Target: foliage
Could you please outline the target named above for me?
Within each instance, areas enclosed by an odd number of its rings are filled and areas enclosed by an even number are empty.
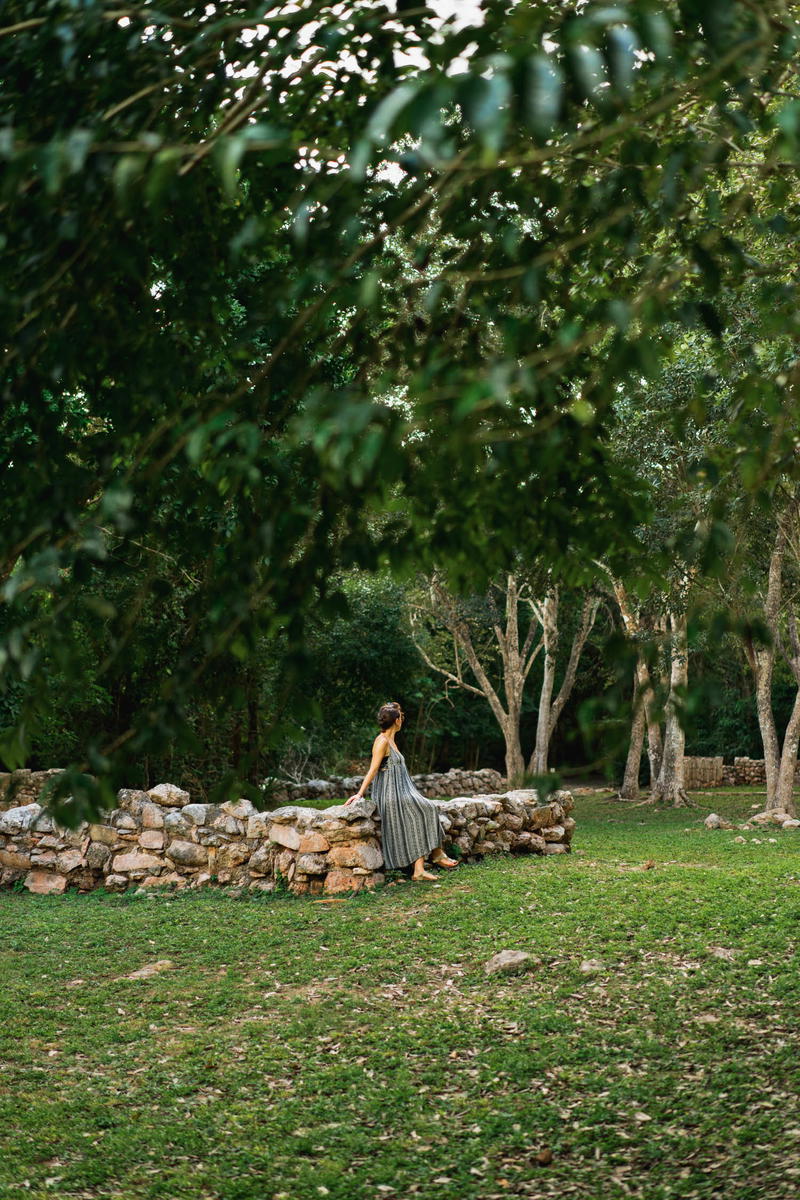
[[[797,161],[800,109],[793,94],[794,6],[729,1],[575,6],[488,4],[478,24],[438,23],[426,4],[394,11],[370,0],[268,6],[237,0],[217,10],[176,0],[122,10],[101,0],[6,3],[0,33],[0,156],[3,160],[0,313],[5,369],[0,420],[3,681],[24,697],[1,741],[6,765],[22,763],[41,730],[53,670],[80,687],[81,652],[74,612],[92,603],[108,634],[102,662],[111,675],[129,643],[137,607],[109,610],[103,586],[88,597],[87,580],[128,571],[131,551],[171,556],[174,578],[138,584],[158,604],[191,574],[183,635],[166,678],[118,736],[88,739],[64,782],[60,815],[73,823],[111,799],[107,787],[147,756],[198,744],[186,708],[199,683],[231,658],[248,661],[262,640],[284,637],[297,674],[304,664],[305,615],[341,612],[342,594],[328,584],[335,569],[447,565],[455,582],[476,587],[523,543],[531,557],[581,573],[595,556],[620,564],[647,505],[643,490],[610,452],[607,435],[619,384],[655,372],[677,328],[720,328],[717,293],[761,277],[796,244],[796,215],[780,165]],[[736,402],[775,421],[786,399],[778,383],[747,375]],[[762,311],[794,332],[798,311],[792,287],[779,279]],[[763,474],[742,472],[745,486],[758,487],[792,449],[777,423]],[[264,724],[277,727],[288,701],[279,695]],[[773,235],[767,255],[752,252],[765,228]]]

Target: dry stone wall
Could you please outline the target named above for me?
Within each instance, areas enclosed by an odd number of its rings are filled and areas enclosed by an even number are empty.
[[[435,798],[497,794],[503,790],[506,780],[496,771],[488,768],[472,771],[460,768],[453,768],[445,773],[431,773],[412,776],[413,781],[424,796]],[[281,805],[299,803],[308,798],[333,799],[354,794],[362,784],[363,775],[347,777],[334,777],[328,780],[311,780],[296,784],[290,783],[278,783],[271,793],[273,803]]]
[[[460,768],[453,768],[447,772],[416,775],[412,777],[416,785],[424,795],[433,798],[497,794],[503,790],[506,780],[496,771],[488,768],[471,771]],[[334,799],[352,794],[357,791],[363,779],[363,774],[358,776],[311,780],[301,783],[277,782],[271,791],[270,798],[273,806],[298,803],[310,798],[321,799]],[[8,774],[0,773],[0,811],[39,800],[45,787],[52,777],[61,774],[59,769],[36,771],[21,769]]]
[[[42,792],[47,784],[53,777],[61,774],[61,769],[55,769],[40,771],[33,771],[25,769],[21,769],[10,773],[0,773],[0,811],[39,800]]]
[[[699,757],[687,756],[684,760],[684,776],[686,788],[691,790],[723,786],[728,787],[749,784],[766,784],[765,760],[746,757],[735,757],[732,764],[724,764],[723,757]]]
[[[320,809],[294,805],[260,812],[247,799],[218,805],[193,803],[188,793],[167,783],[146,792],[122,789],[117,795],[117,806],[101,823],[83,824],[75,831],[60,829],[36,801],[0,812],[0,887],[22,883],[32,893],[61,894],[70,886],[84,892],[102,886],[113,892],[135,887],[198,886],[213,883],[270,892],[282,880],[294,894],[339,893],[374,887],[384,881],[379,819],[372,799]],[[456,848],[465,861],[500,852],[555,854],[568,853],[575,825],[571,793],[558,791],[543,805],[534,790],[520,790],[494,795],[437,800],[445,847]]]

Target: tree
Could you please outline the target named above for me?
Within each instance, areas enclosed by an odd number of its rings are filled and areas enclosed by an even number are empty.
[[[544,775],[548,768],[548,750],[553,731],[574,686],[581,654],[594,622],[599,602],[593,594],[585,595],[559,692],[553,699],[559,635],[559,590],[550,577],[544,581],[544,596],[536,596],[533,581],[519,572],[511,574],[485,598],[461,599],[450,593],[440,578],[433,575],[410,602],[411,625],[417,647],[427,665],[453,685],[486,699],[502,731],[506,748],[506,777],[511,781],[521,781],[524,771],[520,726],[526,682],[537,657],[544,650],[535,746],[528,766],[529,773]],[[501,617],[496,595],[502,595],[505,621]],[[500,675],[505,703],[495,679],[496,672]],[[521,605],[528,610],[527,620],[519,614]],[[471,678],[464,675],[464,662],[469,667]],[[444,631],[446,636],[436,638],[437,631]]]
[[[428,6],[396,11],[368,0],[343,5],[142,3],[125,11],[110,3],[18,0],[2,10],[0,70],[2,414],[0,418],[3,680],[23,698],[0,743],[6,765],[22,763],[46,703],[45,658],[78,681],[82,664],[69,621],[93,572],[122,571],[133,542],[199,564],[185,637],[159,695],[118,736],[84,745],[62,782],[61,818],[73,822],[111,800],[86,775],[119,782],[142,754],[191,738],[184,708],[198,680],[231,654],[245,661],[263,637],[285,636],[301,662],[307,611],[342,607],[329,581],[339,567],[434,567],[446,556],[453,583],[475,587],[511,565],[518,544],[557,571],[574,553],[621,562],[647,503],[607,446],[615,391],[621,380],[652,376],[676,326],[716,323],[715,295],[764,270],[749,250],[752,234],[774,218],[775,253],[791,256],[797,216],[781,198],[780,161],[796,159],[800,117],[792,91],[793,5],[642,3],[553,13],[553,5],[491,6],[474,26],[436,25]],[[109,617],[108,669],[126,645],[126,613]],[[763,189],[737,179],[736,160],[750,156]],[[788,291],[774,311],[798,308]]]
[[[797,621],[797,573],[800,561],[798,498],[793,492],[778,509],[766,576],[766,587],[761,589],[764,621],[767,637],[758,638],[751,630],[744,638],[745,651],[755,684],[757,713],[764,751],[767,797],[766,808],[796,814],[793,792],[800,738],[800,638]],[[776,656],[781,651],[797,686],[781,745],[773,707],[773,682]],[[787,558],[791,558],[792,586],[788,596],[786,586]]]

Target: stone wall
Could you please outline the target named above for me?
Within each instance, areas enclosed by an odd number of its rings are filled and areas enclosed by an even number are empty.
[[[765,760],[761,759],[752,759],[748,757],[735,757],[732,766],[723,767],[723,779],[726,785],[755,784],[766,784]]]
[[[684,775],[686,788],[690,790],[724,786],[728,787],[741,785],[766,784],[765,760],[746,757],[735,757],[732,764],[724,764],[722,757],[698,757],[686,756],[684,760]]]
[[[129,886],[198,886],[214,883],[269,892],[282,879],[292,892],[317,894],[355,891],[384,882],[379,820],[372,799],[324,809],[293,806],[261,812],[245,799],[220,805],[192,803],[188,792],[166,783],[145,792],[122,789],[117,796],[118,806],[101,823],[81,825],[75,832],[59,829],[36,801],[0,812],[0,886],[12,886],[20,880],[30,892],[60,894],[69,886],[84,892],[102,886],[111,891],[125,891]],[[454,849],[467,861],[498,852],[549,854],[569,852],[575,822],[569,814],[575,806],[570,792],[556,792],[546,805],[539,804],[535,790],[437,801],[446,848]]]
[[[422,794],[430,798],[455,797],[494,794],[501,792],[505,785],[505,780],[497,771],[488,768],[472,771],[460,768],[453,768],[445,773],[431,773],[412,776],[413,781]],[[311,780],[296,784],[281,782],[276,784],[270,794],[272,802],[277,805],[296,804],[310,797],[325,799],[345,798],[357,791],[364,778],[364,774],[350,777],[334,777],[328,780]]]
[[[0,811],[13,807],[27,804],[38,800],[48,781],[53,777],[61,774],[61,769],[53,769],[41,771],[31,771],[24,768],[10,773],[0,773]]]
[[[411,776],[422,794],[432,798],[496,794],[503,790],[506,780],[496,771],[488,768],[472,771],[460,768],[453,768],[445,773],[434,773]],[[333,777],[328,780],[311,780],[301,783],[276,782],[269,793],[272,806],[294,804],[309,798],[322,799],[344,798],[356,792],[362,783],[363,775],[348,777]],[[23,769],[6,774],[0,772],[0,811],[39,800],[44,787],[53,776],[60,774],[60,770],[32,771]]]

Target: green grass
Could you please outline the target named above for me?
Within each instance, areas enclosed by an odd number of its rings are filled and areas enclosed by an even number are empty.
[[[800,914],[800,835],[788,832],[744,834],[703,830],[702,819],[710,809],[739,818],[762,798],[754,788],[703,796],[699,810],[653,811],[594,796],[577,798],[575,851],[571,856],[494,858],[442,876],[440,885],[399,885],[329,904],[288,896],[233,897],[218,891],[149,897],[97,894],[41,897],[9,892],[0,896],[2,1015],[0,1027],[0,1197],[113,1197],[158,1200],[265,1200],[502,1197],[789,1199],[800,1187],[799,1043],[800,983],[794,958]],[[543,960],[538,970],[512,978],[487,980],[482,963],[503,947],[528,950]],[[132,970],[159,959],[171,959],[175,968],[145,980],[124,980]],[[581,973],[584,960],[597,960],[596,974]],[[544,1149],[554,1156],[546,1167],[536,1161]]]

